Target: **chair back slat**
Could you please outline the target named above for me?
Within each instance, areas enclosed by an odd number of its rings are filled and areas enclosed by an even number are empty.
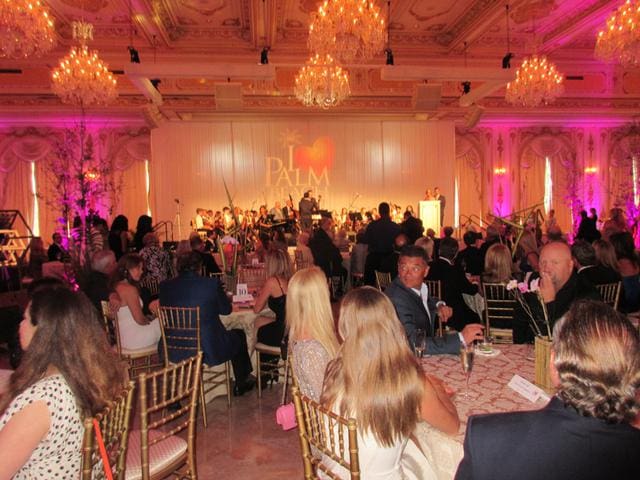
[[[120,480],[124,479],[126,464],[126,454],[128,443],[128,436],[133,403],[134,383],[130,382],[125,390],[101,412],[94,417],[98,422],[114,479]],[[82,450],[81,480],[102,480],[106,477],[93,423],[94,416],[84,420],[84,434]]]
[[[161,326],[162,337],[165,354],[165,366],[169,364],[170,359],[175,357],[173,354],[188,352],[188,356],[194,356],[201,350],[200,345],[200,320],[199,307],[186,307],[164,306],[159,307],[159,315]]]
[[[620,295],[621,287],[621,281],[612,283],[604,284],[600,284],[596,285],[596,288],[600,294],[602,298],[603,302],[611,306],[612,308],[617,309]]]
[[[157,279],[153,277],[148,277],[148,276],[142,280],[139,285],[141,289],[142,288],[146,289],[149,293],[149,294],[153,296],[157,296],[159,292],[159,283]]]
[[[121,343],[120,338],[119,325],[117,319],[113,314],[110,307],[108,302],[104,301],[100,301],[104,325],[105,330],[108,336],[110,342],[113,346],[114,340],[117,350],[118,354],[121,355]]]
[[[485,303],[485,314],[486,334],[493,337],[497,343],[512,343],[513,337],[511,325],[512,325],[516,303],[513,293],[506,289],[506,285],[499,283],[483,283],[482,286]],[[497,321],[504,323],[508,323],[509,326],[500,328],[491,325]]]
[[[425,282],[428,288],[429,295],[439,300],[442,300],[442,296],[441,281],[439,280],[425,280]]]
[[[346,419],[325,408],[300,392],[298,387],[294,385],[292,390],[298,425],[303,461],[305,479],[317,478],[319,471],[323,472],[324,476],[336,480],[345,478],[336,471],[337,466],[344,468],[349,474],[351,479],[359,479],[360,475],[357,436],[357,423],[355,419]],[[335,465],[328,465],[322,462],[323,457],[330,459]],[[314,454],[314,450],[320,454]]]
[[[391,274],[388,272],[380,272],[376,270],[375,272],[376,284],[378,290],[383,291],[391,284]]]
[[[149,374],[142,373],[138,379],[141,429],[142,479],[149,479],[149,451],[150,447],[187,429],[187,448],[184,459],[191,474],[190,478],[196,478],[195,451],[195,431],[196,415],[201,374],[202,354],[198,354],[178,363],[167,366],[163,369]],[[156,434],[152,439],[149,435],[149,430],[154,430]]]

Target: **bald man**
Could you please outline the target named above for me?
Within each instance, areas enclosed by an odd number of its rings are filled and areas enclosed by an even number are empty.
[[[573,302],[578,299],[586,298],[601,300],[601,296],[593,285],[578,275],[575,271],[570,247],[565,242],[550,242],[541,251],[539,264],[540,278],[540,293],[545,303],[551,326],[568,311]],[[514,317],[514,343],[527,343],[533,341],[533,334],[529,322],[529,318],[522,308],[518,304]],[[526,293],[526,298],[534,315],[541,321],[544,317],[542,307],[536,295]]]

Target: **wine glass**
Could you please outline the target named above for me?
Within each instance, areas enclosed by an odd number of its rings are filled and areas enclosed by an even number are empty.
[[[417,358],[422,358],[424,352],[426,348],[426,331],[418,328],[415,332],[414,351]]]
[[[470,398],[469,393],[469,382],[471,373],[473,368],[474,358],[474,348],[473,344],[469,345],[461,345],[460,350],[460,357],[462,368],[466,378],[466,389],[464,394],[464,398]]]

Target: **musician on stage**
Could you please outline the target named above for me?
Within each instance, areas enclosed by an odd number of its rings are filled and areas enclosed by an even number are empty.
[[[277,201],[276,200],[274,207],[270,209],[269,214],[273,220],[274,222],[279,223],[284,221],[285,220],[285,216],[282,208],[281,207],[281,202]]]

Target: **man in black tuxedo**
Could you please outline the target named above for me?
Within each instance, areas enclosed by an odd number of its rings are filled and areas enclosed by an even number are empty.
[[[404,220],[400,225],[402,233],[406,235],[410,244],[414,244],[416,240],[422,236],[424,231],[424,228],[422,220],[413,216],[411,212],[407,211],[404,214]]]
[[[431,354],[458,354],[462,342],[469,343],[476,339],[482,339],[482,325],[468,325],[459,333],[453,333],[447,334],[443,337],[435,337],[436,315],[444,322],[448,322],[452,314],[452,309],[442,302],[429,295],[427,287],[423,281],[429,270],[427,254],[420,246],[408,245],[401,250],[398,262],[398,275],[384,293],[389,297],[406,332],[410,345],[414,343],[416,329],[423,329],[427,335],[427,344],[426,353]]]
[[[577,271],[578,276],[587,280],[594,285],[598,285],[619,282],[621,278],[620,274],[611,268],[597,263],[596,253],[594,247],[589,243],[583,240],[576,240],[571,247],[571,251]]]
[[[346,279],[346,270],[342,265],[342,257],[339,250],[333,242],[333,228],[334,224],[332,219],[328,217],[323,217],[320,222],[320,228],[316,230],[308,245],[312,252],[315,265],[319,266],[328,278],[332,276],[340,276]]]
[[[472,231],[467,231],[463,236],[463,240],[466,246],[464,250],[460,251],[456,257],[455,263],[461,267],[465,273],[476,276],[482,275],[484,268],[484,260],[483,255],[479,248],[476,246],[477,242],[481,239],[481,235]]]
[[[460,332],[466,325],[474,323],[481,323],[481,320],[477,313],[470,308],[464,301],[463,294],[474,295],[478,293],[478,286],[470,282],[466,277],[465,273],[460,266],[456,266],[454,262],[458,251],[458,241],[450,237],[445,237],[440,241],[439,257],[431,264],[427,278],[429,280],[440,280],[443,300],[453,309],[453,319],[448,324]]]
[[[575,272],[570,246],[563,242],[552,242],[545,245],[541,252],[539,265],[540,275],[539,294],[543,299],[551,326],[568,311],[572,303],[579,299],[587,298],[601,300],[600,295],[593,284]],[[520,305],[516,305],[514,314],[513,333],[514,343],[528,343],[533,341],[533,333],[529,324],[531,320]],[[544,317],[544,313],[538,293],[525,293],[525,298],[534,317],[540,323]],[[543,332],[546,327],[542,326]]]
[[[434,190],[434,200],[439,201],[440,203],[440,224],[441,228],[443,226],[444,212],[445,207],[446,203],[446,199],[445,196],[441,195],[440,192],[439,187],[435,187]]]
[[[299,209],[300,225],[302,230],[307,230],[311,228],[312,224],[312,215],[318,211],[319,207],[318,203],[315,198],[311,197],[312,190],[307,190],[303,195],[303,196],[299,203]]]
[[[568,480],[636,480],[640,478],[640,457],[638,453],[640,435],[638,411],[640,399],[636,395],[640,373],[640,342],[637,331],[625,317],[601,302],[583,300],[575,303],[564,318],[557,322],[554,330],[550,369],[551,378],[558,392],[542,410],[471,416],[468,421],[464,445],[464,457],[459,465],[455,480]]]
[[[393,252],[393,246],[395,238],[401,233],[400,226],[391,220],[390,213],[390,207],[388,203],[382,201],[378,208],[380,218],[370,223],[367,227],[365,233],[364,241],[368,246],[368,252],[365,263],[364,281],[366,285],[375,285],[375,270],[380,270],[380,266],[386,257],[390,256]]]

